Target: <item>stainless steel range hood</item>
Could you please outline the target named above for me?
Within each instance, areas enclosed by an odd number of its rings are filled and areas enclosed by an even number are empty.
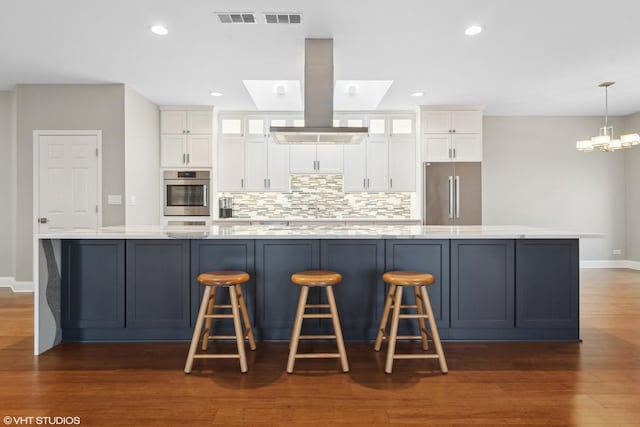
[[[270,132],[275,142],[283,144],[349,144],[360,143],[368,133],[368,127],[333,127],[333,103],[334,81],[333,54],[333,39],[305,39],[305,50],[304,113],[305,127],[270,127]]]

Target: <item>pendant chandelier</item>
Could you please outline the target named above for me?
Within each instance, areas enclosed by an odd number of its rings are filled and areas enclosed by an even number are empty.
[[[621,135],[618,139],[614,138],[613,127],[608,125],[608,87],[613,85],[616,82],[604,82],[597,86],[605,88],[605,120],[604,127],[600,128],[599,135],[586,140],[578,140],[576,143],[576,149],[585,152],[590,152],[595,150],[611,152],[620,149],[628,148],[640,144],[640,137],[637,133]]]

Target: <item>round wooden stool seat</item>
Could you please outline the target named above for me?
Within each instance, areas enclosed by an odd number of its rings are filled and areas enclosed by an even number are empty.
[[[390,284],[398,286],[424,286],[433,284],[436,280],[432,274],[410,271],[392,271],[384,273],[383,278],[384,281]]]
[[[200,285],[209,286],[228,286],[240,284],[247,282],[250,278],[248,273],[240,271],[216,271],[212,272],[206,272],[199,275],[197,279]]]
[[[332,286],[342,282],[342,275],[336,272],[324,270],[307,270],[300,272],[294,273],[291,277],[292,282],[298,285],[305,286]]]

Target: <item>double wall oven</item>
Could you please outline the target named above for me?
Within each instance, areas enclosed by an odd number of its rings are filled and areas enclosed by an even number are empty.
[[[164,216],[209,216],[210,212],[209,201],[210,171],[164,171]]]

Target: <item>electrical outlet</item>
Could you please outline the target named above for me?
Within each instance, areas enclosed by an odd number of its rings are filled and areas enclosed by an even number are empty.
[[[615,249],[611,252],[613,252],[613,255],[621,255],[622,252],[621,249]]]

